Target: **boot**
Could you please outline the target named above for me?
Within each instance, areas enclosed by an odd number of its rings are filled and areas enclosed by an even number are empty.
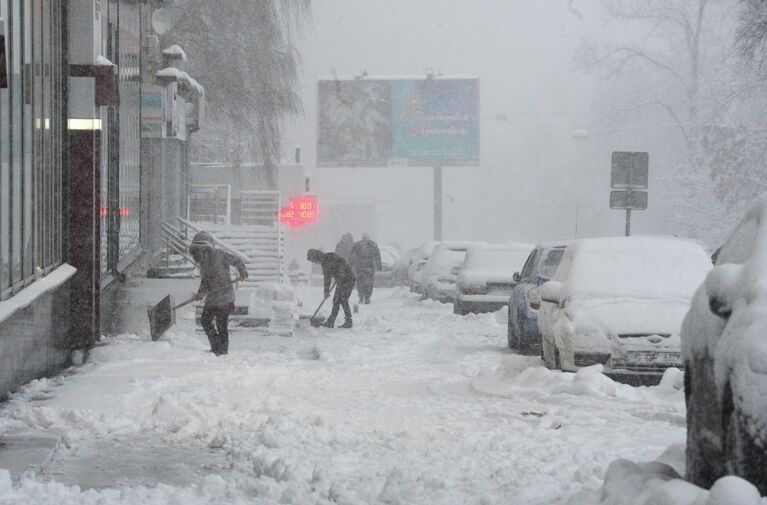
[[[349,329],[347,328],[352,328],[352,320],[351,318],[347,318],[344,323],[340,328],[344,328]]]
[[[334,320],[333,320],[329,318],[320,326],[324,327],[329,328],[334,328]]]

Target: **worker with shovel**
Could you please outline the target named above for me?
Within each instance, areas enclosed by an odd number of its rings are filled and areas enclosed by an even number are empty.
[[[239,274],[239,280],[245,280],[248,276],[246,268],[241,258],[228,252],[215,247],[213,236],[205,231],[201,231],[196,234],[190,247],[190,253],[200,269],[201,283],[195,299],[199,300],[206,299],[201,317],[201,324],[209,340],[212,352],[217,355],[224,355],[228,353],[229,340],[228,335],[228,323],[229,315],[234,312],[234,303],[235,297],[232,280],[230,276],[230,266],[235,267]]]
[[[351,269],[344,259],[335,253],[325,253],[316,249],[310,249],[307,254],[308,261],[322,265],[323,276],[324,296],[326,299],[330,296],[331,286],[331,279],[335,279],[335,292],[333,300],[333,305],[331,313],[327,320],[321,325],[325,327],[333,328],[339,311],[339,307],[342,307],[344,311],[345,321],[341,328],[352,328],[352,313],[348,301],[354,288],[355,278]]]

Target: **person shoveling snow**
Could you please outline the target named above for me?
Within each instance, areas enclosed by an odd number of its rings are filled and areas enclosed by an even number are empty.
[[[242,259],[235,255],[215,247],[212,235],[205,231],[201,231],[196,234],[190,247],[190,253],[199,266],[201,279],[200,287],[195,298],[199,300],[206,299],[201,317],[201,324],[209,340],[212,352],[217,355],[227,354],[229,341],[228,336],[228,317],[234,310],[235,295],[229,270],[231,266],[235,267],[239,274],[239,280],[245,280],[248,276],[247,270]]]
[[[344,311],[345,321],[341,328],[352,328],[352,313],[349,304],[349,299],[353,290],[355,282],[355,278],[351,269],[344,259],[334,253],[325,253],[316,249],[310,249],[307,254],[308,261],[322,265],[324,294],[325,298],[330,297],[331,287],[331,279],[335,279],[335,292],[331,314],[321,326],[333,328],[339,311],[339,307],[342,307]]]

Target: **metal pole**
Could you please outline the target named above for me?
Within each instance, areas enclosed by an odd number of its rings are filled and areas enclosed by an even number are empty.
[[[631,216],[631,209],[627,207],[626,212],[626,219],[625,232],[625,236],[630,236]]]
[[[442,166],[435,166],[433,170],[434,202],[434,210],[433,214],[434,220],[434,241],[442,241]]]

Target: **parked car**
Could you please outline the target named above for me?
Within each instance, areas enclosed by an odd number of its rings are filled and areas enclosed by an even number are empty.
[[[382,269],[375,272],[375,286],[380,287],[390,287],[393,285],[392,270],[395,263],[399,257],[399,253],[396,247],[388,245],[383,245],[378,248],[380,249]]]
[[[424,242],[420,247],[418,253],[412,260],[408,269],[408,278],[411,292],[422,294],[421,275],[421,271],[429,257],[432,253],[434,249],[439,243],[435,241]]]
[[[538,245],[529,255],[521,271],[514,274],[514,286],[508,302],[508,321],[507,336],[508,346],[522,354],[537,355],[541,354],[541,338],[538,323],[538,313],[540,302],[539,286],[550,279],[556,270],[564,252],[566,244]]]
[[[690,481],[707,489],[720,477],[731,474],[744,478],[756,486],[762,495],[767,495],[767,372],[767,234],[767,195],[763,195],[750,209],[718,252],[714,268],[696,292],[682,328],[682,349],[685,368],[685,395],[687,407],[687,426],[686,473]]]
[[[457,297],[453,305],[454,313],[462,315],[470,313],[493,312],[508,304],[510,295],[514,285],[514,275],[521,267],[533,248],[532,244],[512,243],[505,244],[472,246],[468,249],[457,280]]]
[[[671,237],[635,236],[577,240],[568,246],[553,277],[540,288],[541,304],[539,323],[542,339],[543,358],[548,367],[570,371],[596,364],[603,364],[605,373],[619,380],[647,383],[657,382],[667,367],[682,367],[680,329],[694,292],[711,268],[709,256],[701,245],[693,241]]]
[[[446,303],[453,303],[457,296],[457,277],[460,271],[467,251],[470,246],[481,244],[481,242],[442,242],[437,245],[423,267],[421,274],[421,282],[424,294],[429,298]]]
[[[392,282],[396,285],[409,285],[408,274],[408,270],[412,261],[419,255],[420,248],[414,248],[407,251],[397,259],[392,267]]]

